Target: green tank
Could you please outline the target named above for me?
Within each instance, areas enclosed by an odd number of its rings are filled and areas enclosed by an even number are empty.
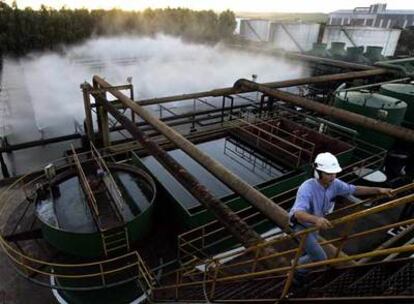
[[[370,62],[363,54],[364,48],[362,47],[348,47],[347,50],[347,54],[345,58],[346,61],[363,64],[370,64]]]
[[[385,60],[385,57],[382,55],[383,47],[373,46],[367,46],[366,53],[365,51],[364,56],[373,64],[376,62]]]
[[[343,42],[332,42],[331,45],[331,49],[330,47],[329,51],[333,59],[340,60],[344,60],[347,54],[345,49],[345,45],[347,45]]]
[[[307,54],[312,56],[321,57],[330,57],[330,54],[328,50],[327,49],[327,44],[323,43],[313,43],[313,47],[312,50],[308,51]]]
[[[401,100],[375,93],[361,92],[354,92],[340,92],[335,95],[335,107],[366,116],[375,119],[387,122],[396,125],[400,125],[403,121],[407,108],[407,104]],[[394,139],[391,137],[375,131],[360,127],[348,125],[348,127],[356,129],[359,133],[360,139],[369,142],[386,149],[390,148],[394,144]]]
[[[407,126],[414,129],[414,85],[410,84],[385,84],[380,87],[379,93],[385,95],[393,97],[403,101],[407,103],[407,109],[406,114],[404,119]]]
[[[114,236],[124,239],[123,243],[119,242],[116,244],[125,244],[125,248],[129,247],[128,243],[142,239],[148,235],[152,225],[153,206],[156,198],[156,185],[149,175],[133,166],[118,164],[110,164],[109,167],[115,182],[119,188],[121,198],[114,203],[106,202],[106,198],[115,195],[115,190],[109,192],[103,187],[104,181],[94,193],[96,204],[100,210],[99,217],[92,210],[82,189],[77,171],[70,169],[57,175],[51,182],[51,191],[44,191],[37,196],[36,207],[36,214],[39,221],[44,239],[54,247],[65,253],[80,257],[100,257],[114,248],[104,243],[104,239],[112,240]],[[115,227],[112,234],[111,229],[105,230],[101,229],[104,225]],[[87,177],[92,185],[92,180],[88,175]]]

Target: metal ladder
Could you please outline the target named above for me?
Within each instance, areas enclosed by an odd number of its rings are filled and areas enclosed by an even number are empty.
[[[101,236],[103,247],[104,252],[106,256],[125,253],[129,252],[130,248],[129,238],[128,231],[127,227],[118,227],[102,231],[101,232]]]

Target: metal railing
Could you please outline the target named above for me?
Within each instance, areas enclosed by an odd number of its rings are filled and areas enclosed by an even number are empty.
[[[82,166],[78,156],[72,144],[71,147],[72,151],[72,155],[76,168],[78,172],[80,183],[86,195],[88,203],[89,203],[93,212],[96,217],[99,217],[99,211],[95,197],[87,179],[87,178],[82,168]]]
[[[144,292],[150,293],[152,288],[156,283],[154,276],[137,251],[133,251],[126,254],[111,258],[96,261],[88,263],[58,263],[52,262],[47,258],[41,259],[21,250],[23,249],[6,240],[4,236],[4,231],[0,232],[0,245],[19,273],[37,284],[50,287],[57,289],[74,290],[93,290],[121,285],[134,280],[138,279]],[[37,184],[41,184],[47,180],[44,174],[39,174],[35,176],[29,174],[19,178],[5,190],[0,193],[0,214],[6,214],[11,212],[11,206],[15,206],[17,202],[25,200],[30,193],[26,193],[26,191],[34,191]],[[73,167],[72,161],[79,161],[77,155],[74,157],[63,158],[54,162],[58,172],[59,171]],[[51,281],[50,277],[61,279],[63,282]],[[88,157],[88,152],[83,155]]]
[[[312,157],[314,152],[314,144],[303,139],[290,132],[286,131],[279,127],[271,125],[270,131],[266,128],[269,127],[269,122],[260,121],[250,122],[246,119],[238,117],[228,121],[224,125],[235,130],[240,130],[244,133],[254,138],[254,145],[257,147],[264,147],[273,151],[278,151],[287,158],[294,161],[294,166],[297,167],[305,160],[304,157],[309,161]],[[292,137],[299,141],[307,147],[296,144],[278,135],[278,133]]]
[[[208,256],[209,248],[216,246],[219,243],[233,238],[225,232],[227,230],[216,221],[212,221],[204,225],[193,229],[178,236],[178,249],[180,254],[180,258],[184,261],[188,258],[198,255],[202,257]],[[379,154],[370,156],[343,168],[340,178],[350,181],[358,177],[353,177],[354,173],[354,168],[359,166],[369,168],[376,167],[382,163],[384,155]],[[250,206],[236,212],[242,219],[254,227],[268,221],[261,213],[251,206]],[[296,187],[269,197],[278,205],[282,207],[287,207],[289,203],[293,204],[298,187]],[[336,210],[329,216],[333,218],[337,214],[346,210],[355,209],[377,198],[368,198],[357,203],[353,203]],[[395,194],[414,189],[414,185],[410,184],[394,190]],[[228,204],[237,199],[236,198],[226,203]]]
[[[342,235],[338,237],[320,242],[321,246],[332,244],[337,244],[337,251],[334,257],[327,260],[302,264],[298,264],[298,258],[302,255],[304,242],[309,233],[313,233],[319,229],[312,227],[290,235],[283,234],[281,237],[275,239],[246,249],[241,252],[223,254],[218,257],[198,260],[183,267],[175,271],[177,279],[175,284],[156,288],[156,290],[163,290],[174,289],[178,295],[178,289],[182,287],[197,286],[210,286],[212,291],[219,282],[227,282],[261,277],[267,275],[274,275],[278,274],[286,279],[281,298],[286,296],[292,283],[293,273],[298,269],[312,269],[323,266],[339,264],[365,258],[382,256],[395,253],[414,252],[414,245],[408,245],[359,253],[346,256],[339,256],[339,252],[347,242],[369,236],[375,233],[386,231],[391,228],[403,225],[414,225],[414,219],[405,220],[355,233],[350,233],[351,229],[358,220],[367,218],[372,215],[390,210],[414,202],[414,194],[410,194],[400,198],[392,200],[374,207],[357,212],[332,221],[333,227],[341,225],[346,225],[346,229]],[[273,268],[262,271],[256,271],[256,265],[282,256],[289,256],[294,258],[292,265]],[[268,255],[263,255],[263,249],[270,246],[273,247],[279,243],[294,240],[299,240],[299,247]],[[204,270],[212,269],[213,274],[205,279],[197,281],[185,274],[190,273],[197,266],[203,265]],[[400,192],[414,189],[414,183],[400,188],[396,192]],[[224,263],[221,261],[230,259],[232,258],[238,258],[235,262]],[[245,273],[233,275],[242,268]],[[214,298],[214,291],[209,296]],[[167,276],[172,274],[170,273],[164,275]]]
[[[92,156],[96,161],[99,167],[105,174],[103,178],[103,180],[107,188],[107,189],[115,203],[116,207],[117,205],[120,210],[123,210],[124,200],[120,191],[106,163],[99,152],[91,142],[91,150]]]

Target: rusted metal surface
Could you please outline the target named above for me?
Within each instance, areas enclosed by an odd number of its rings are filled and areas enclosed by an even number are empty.
[[[142,107],[120,92],[112,89],[110,84],[98,76],[94,76],[93,81],[98,84],[103,88],[107,88],[108,92],[120,100],[124,106],[131,108],[136,113],[145,121],[151,125],[178,147],[185,152],[231,189],[254,206],[279,227],[290,234],[291,230],[288,226],[288,213],[281,207],[274,203],[271,199],[267,197],[250,185],[228,170],[218,162],[213,159],[201,151],[191,142],[161,121],[153,116]],[[336,247],[330,244],[324,247],[329,257],[337,253]],[[342,251],[340,256],[347,256]]]
[[[274,88],[280,88],[311,84],[342,81],[346,80],[376,76],[392,73],[389,70],[380,68],[358,71],[327,75],[307,77],[295,79],[264,83],[263,85]],[[160,98],[147,99],[139,101],[139,105],[148,105],[165,103],[175,101],[185,100],[205,97],[214,96],[222,96],[240,93],[245,93],[254,91],[253,89],[245,88],[226,87],[209,91],[205,91],[196,93],[177,95]]]
[[[198,182],[196,178],[193,176],[181,165],[156,143],[150,139],[147,135],[138,128],[133,122],[120,112],[103,97],[97,98],[98,103],[128,130],[133,137],[144,147],[197,199],[207,208],[212,211],[216,217],[230,232],[234,236],[245,246],[250,246],[265,241],[236,214],[226,205],[212,195],[205,186]],[[101,82],[94,82],[95,85]]]
[[[141,106],[137,104],[119,91],[110,89],[107,91],[120,100],[123,104],[131,109],[147,122],[195,160],[231,189],[243,197],[251,204],[260,210],[266,216],[282,229],[288,230],[288,213],[282,208],[278,206],[270,199],[250,185],[228,170],[221,164],[200,150],[192,143],[177,132],[153,116]],[[110,84],[98,76],[94,76],[92,79],[102,87],[111,88]]]
[[[330,117],[352,124],[377,131],[385,134],[405,141],[414,142],[414,131],[410,129],[394,125],[380,121],[358,114],[330,106],[299,96],[271,88],[265,85],[260,84],[244,79],[240,79],[233,85],[237,88],[247,88],[259,91],[268,95],[295,105]]]

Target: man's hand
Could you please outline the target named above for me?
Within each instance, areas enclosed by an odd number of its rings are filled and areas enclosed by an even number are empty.
[[[383,195],[387,195],[389,197],[393,196],[393,192],[391,191],[394,189],[388,188],[378,188],[378,194]]]
[[[319,216],[315,222],[315,226],[319,229],[325,229],[332,228],[333,226],[330,221],[325,218]]]

